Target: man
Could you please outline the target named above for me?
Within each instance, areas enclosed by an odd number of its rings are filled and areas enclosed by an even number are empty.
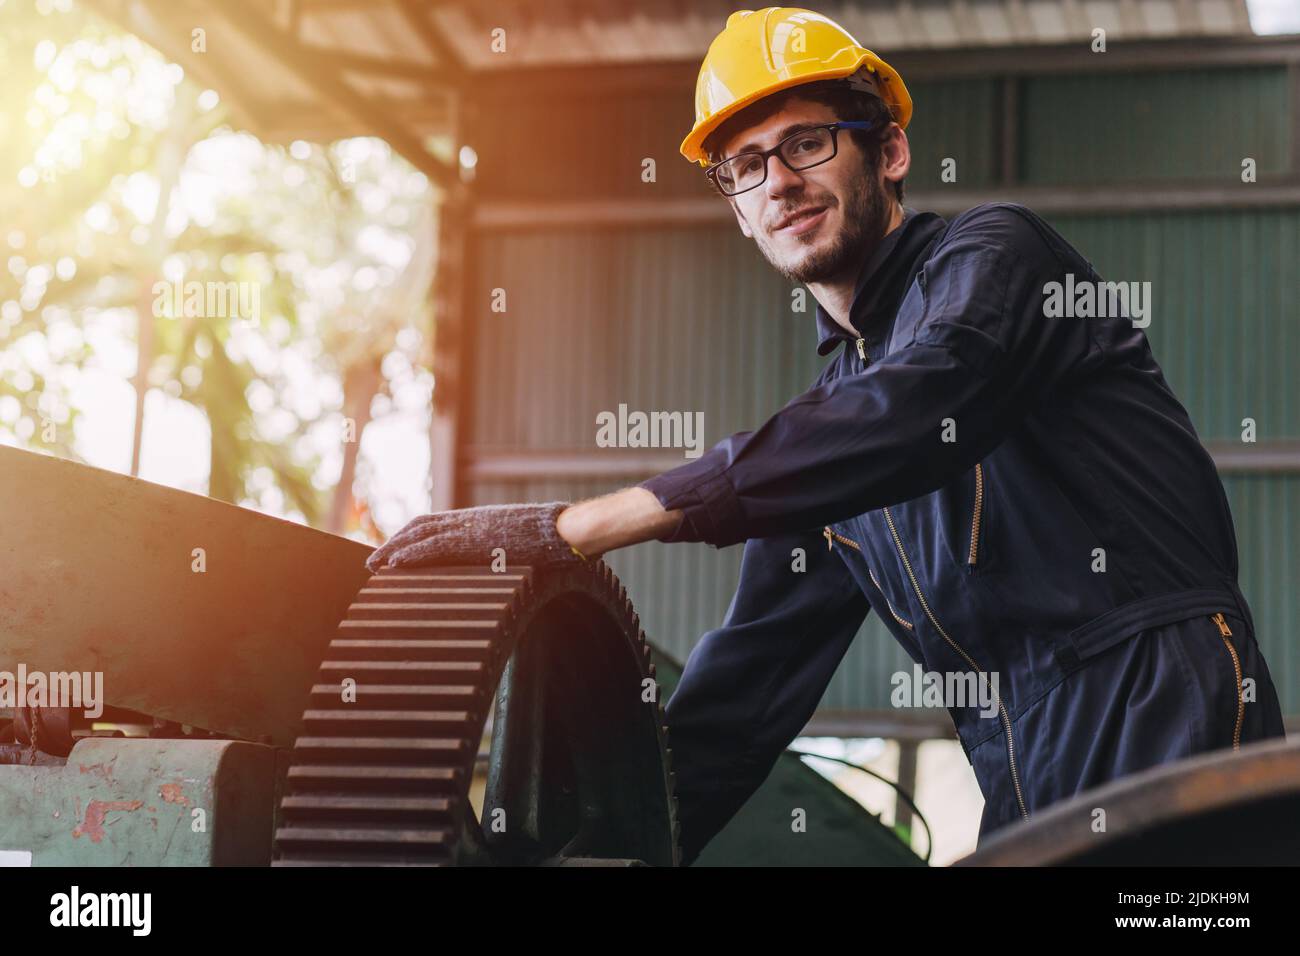
[[[756,429],[729,436],[699,458],[615,494],[584,502],[469,509],[416,519],[373,556],[372,565],[489,559],[490,547],[505,545],[518,562],[566,563],[650,539],[744,545],[739,585],[722,626],[702,636],[666,709],[675,756],[684,858],[689,863],[763,781],[777,757],[811,717],[840,659],[871,608],[925,671],[968,677],[982,700],[944,700],[985,797],[980,836],[1085,789],[1156,764],[1284,733],[1278,700],[1237,581],[1238,563],[1232,517],[1214,465],[1152,355],[1140,322],[1130,315],[1074,316],[1052,306],[1053,290],[1104,286],[1086,259],[1029,209],[1003,202],[978,206],[949,221],[902,207],[911,102],[900,76],[835,23],[808,10],[771,8],[733,13],[701,65],[696,122],[680,151],[700,164],[771,266],[815,295],[818,354],[840,351],[810,387]]]

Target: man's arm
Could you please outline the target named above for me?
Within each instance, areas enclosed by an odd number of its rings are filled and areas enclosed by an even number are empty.
[[[641,487],[631,487],[603,496],[579,502],[561,512],[556,522],[557,532],[571,545],[590,559],[615,549],[646,541],[659,539],[675,530],[683,518],[683,512],[679,510],[667,511],[653,494]]]
[[[815,527],[929,493],[953,480],[986,455],[1056,386],[1098,354],[1086,318],[1046,318],[1042,309],[1044,282],[1062,277],[1065,265],[1025,216],[1006,208],[980,208],[954,223],[902,303],[895,326],[895,349],[864,371],[825,382],[795,398],[754,431],[732,435],[695,460],[639,483],[667,509],[685,511],[685,518],[667,541],[705,541],[718,547],[799,528]]]
[[[721,626],[705,633],[690,653],[676,689],[664,708],[677,783],[684,863],[690,862],[763,783],[780,754],[804,728],[818,705],[843,656],[869,612],[870,604],[839,553],[827,550],[819,529],[751,539],[745,544],[738,585]]]

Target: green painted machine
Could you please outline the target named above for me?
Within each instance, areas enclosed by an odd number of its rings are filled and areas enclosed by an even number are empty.
[[[276,750],[266,746],[228,740],[117,739],[92,737],[77,741],[65,762],[51,760],[33,765],[0,765],[0,858],[12,865],[72,866],[85,865],[269,865],[276,776]]]
[[[0,447],[0,709],[0,784],[0,865],[677,865],[679,858],[671,753],[662,708],[678,670],[650,647],[624,589],[607,566],[536,575],[527,566],[498,574],[485,569],[443,567],[367,572],[366,546],[206,498],[47,456]],[[873,817],[793,757],[783,760],[747,811],[762,815],[765,798],[806,807],[821,834],[778,846],[770,839],[748,839],[738,818],[701,862],[843,862],[918,865],[921,861]],[[20,675],[46,675],[49,687],[103,681],[95,706],[17,694]]]

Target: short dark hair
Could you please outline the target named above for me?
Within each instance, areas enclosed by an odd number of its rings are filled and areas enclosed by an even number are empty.
[[[875,124],[870,130],[846,130],[853,138],[866,157],[869,171],[875,173],[880,161],[880,148],[891,123],[895,118],[889,106],[880,98],[869,93],[852,90],[841,80],[821,80],[788,88],[766,97],[729,118],[702,143],[710,163],[720,160],[722,146],[740,131],[762,121],[781,110],[792,99],[802,99],[829,107],[839,121],[871,121]],[[899,204],[903,202],[905,190],[903,179],[894,183],[894,193]]]

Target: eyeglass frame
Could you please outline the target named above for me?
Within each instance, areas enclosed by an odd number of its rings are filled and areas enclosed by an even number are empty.
[[[817,124],[799,129],[789,134],[771,148],[766,150],[748,150],[720,160],[706,168],[705,175],[713,186],[723,195],[729,198],[748,192],[763,185],[768,177],[768,165],[770,157],[775,154],[785,167],[793,172],[800,172],[823,164],[835,158],[838,154],[838,132],[841,128],[867,130],[876,125],[875,121],[840,121],[827,124]],[[830,156],[809,165],[797,168],[793,167],[780,150],[790,140],[811,131],[824,128],[830,130],[832,150]],[[760,156],[763,164],[763,178],[754,185],[733,193],[727,193],[718,180],[717,171],[721,166],[744,156]]]

